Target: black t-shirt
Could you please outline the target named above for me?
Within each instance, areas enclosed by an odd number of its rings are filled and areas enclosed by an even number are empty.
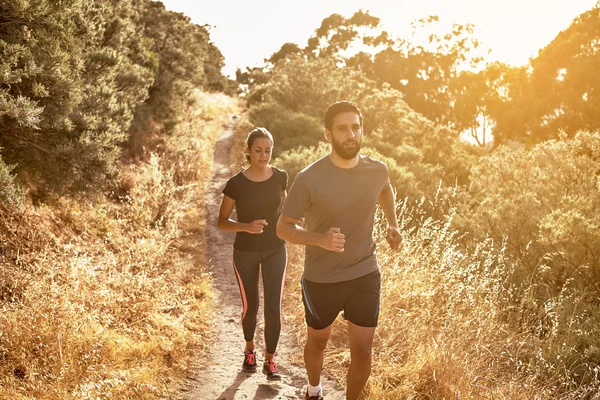
[[[237,232],[234,246],[235,250],[250,251],[261,251],[273,249],[284,245],[284,241],[276,235],[276,226],[279,215],[279,211],[281,204],[282,192],[287,189],[288,176],[286,172],[272,167],[273,175],[265,181],[257,182],[248,179],[241,171],[229,179],[223,191],[225,195],[236,201],[235,205],[238,222],[248,223],[260,219],[265,219],[268,225],[264,229],[262,234],[252,234],[245,232]]]

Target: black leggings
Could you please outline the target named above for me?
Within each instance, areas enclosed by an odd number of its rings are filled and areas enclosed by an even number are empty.
[[[259,269],[261,269],[264,289],[264,330],[266,351],[271,354],[275,353],[281,330],[281,302],[284,284],[287,256],[286,250],[284,246],[279,248],[260,252],[234,250],[233,255],[234,267],[243,303],[242,324],[245,340],[250,341],[254,340],[259,304]]]

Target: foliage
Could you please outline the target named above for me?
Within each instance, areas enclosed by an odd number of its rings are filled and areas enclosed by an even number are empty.
[[[453,82],[459,74],[459,68],[466,64],[473,68],[477,68],[482,59],[476,52],[480,42],[474,37],[474,27],[470,24],[464,25],[454,24],[451,32],[441,36],[435,33],[435,27],[440,19],[432,15],[431,17],[417,21],[413,35],[412,40],[399,40],[395,45],[386,47],[375,55],[372,64],[365,69],[368,76],[382,83],[388,83],[393,88],[403,93],[403,98],[411,108],[438,124],[451,126],[453,111],[451,105],[457,101],[454,93],[450,90]],[[428,45],[421,44],[417,38],[425,34],[428,38]]]
[[[596,130],[600,128],[600,118],[597,111],[600,104],[597,88],[600,87],[600,80],[595,72],[600,64],[600,53],[597,48],[600,37],[600,4],[595,7],[579,15],[566,30],[559,33],[554,40],[540,51],[536,58],[531,61],[528,79],[520,89],[525,99],[514,99],[519,103],[529,105],[529,111],[525,117],[525,128],[523,133],[528,134],[529,141],[537,142],[557,137],[556,133],[561,130],[572,136],[581,129]],[[514,137],[517,132],[503,131],[504,136]]]
[[[196,93],[198,107],[186,109],[185,123],[177,126],[160,154],[153,153],[148,160],[125,166],[118,191],[107,197],[76,199],[65,196],[54,206],[27,207],[17,214],[0,203],[0,300],[2,333],[0,337],[0,398],[21,399],[41,398],[54,399],[147,399],[174,398],[178,393],[178,387],[188,370],[190,358],[209,346],[211,297],[211,280],[206,270],[207,260],[201,245],[204,240],[204,208],[198,199],[203,197],[210,171],[212,149],[231,113],[239,112],[235,101],[224,96]]]
[[[26,108],[20,113],[3,113],[0,123],[7,134],[1,138],[5,151],[3,155],[8,162],[18,163],[17,172],[25,171],[38,186],[92,187],[101,180],[117,175],[118,146],[125,138],[136,105],[144,101],[152,75],[141,65],[129,49],[135,47],[140,35],[130,25],[135,16],[127,5],[109,7],[107,3],[41,3],[29,8],[17,1],[8,3],[3,18],[2,50],[10,56],[7,61],[3,56],[3,66],[9,78],[2,82],[3,96],[8,104],[22,104]],[[15,98],[24,100],[14,103]]]
[[[388,160],[400,198],[419,199],[424,193],[432,196],[437,192],[440,182],[449,187],[468,182],[469,167],[479,155],[468,146],[458,141],[455,133],[445,128],[437,127],[427,119],[410,109],[403,100],[401,93],[388,87],[381,89],[376,88],[376,83],[367,79],[359,72],[353,69],[336,67],[332,62],[325,59],[308,59],[296,56],[291,56],[276,65],[269,73],[269,79],[263,84],[254,86],[249,96],[250,107],[249,114],[251,121],[258,126],[264,126],[272,132],[275,138],[274,156],[278,157],[282,152],[287,154],[284,164],[291,163],[292,168],[307,150],[324,142],[322,120],[325,109],[333,102],[340,99],[350,99],[360,104],[364,117],[365,145]],[[309,157],[313,161],[319,158]]]
[[[404,101],[414,110],[438,124],[454,126],[454,115],[451,104],[460,101],[452,89],[460,69],[466,64],[474,68],[481,64],[482,58],[478,53],[479,41],[475,38],[473,25],[453,25],[452,31],[442,35],[435,33],[440,19],[436,16],[418,20],[413,25],[413,32],[411,38],[395,38],[381,28],[379,19],[363,11],[358,11],[349,19],[335,13],[324,19],[304,49],[293,43],[286,43],[269,60],[271,66],[283,60],[287,60],[300,56],[309,61],[315,57],[334,61],[339,66],[346,66],[362,71],[365,76],[376,82],[379,87],[386,84],[402,93]]]
[[[3,3],[0,15],[0,126],[3,132],[0,143],[4,150],[2,156],[7,164],[16,165],[14,172],[19,182],[31,190],[33,198],[42,196],[49,191],[62,193],[66,190],[91,192],[104,189],[118,178],[121,147],[128,138],[134,117],[139,110],[145,119],[153,115],[159,123],[169,125],[182,110],[193,87],[202,86],[217,90],[224,78],[219,74],[224,58],[210,42],[206,28],[191,24],[187,18],[165,10],[162,3],[145,0],[126,0],[115,3],[104,0],[92,2],[76,1],[69,2],[9,0]],[[137,124],[142,125],[144,119],[138,117]],[[185,43],[185,52],[177,50]]]
[[[292,149],[301,146],[314,146],[325,141],[321,124],[317,118],[303,113],[287,109],[276,103],[270,103],[257,106],[250,109],[249,116],[256,126],[262,126],[268,129],[274,137],[275,144],[273,150],[273,156],[276,157],[283,151],[287,149]]]
[[[525,143],[535,143],[556,137],[556,132],[563,130],[572,136],[580,129],[598,130],[597,95],[593,89],[599,85],[594,71],[599,67],[598,51],[600,6],[596,5],[576,18],[568,29],[558,34],[528,65],[515,67],[497,62],[485,64],[483,46],[477,38],[473,24],[454,24],[449,32],[439,33],[440,17],[430,16],[413,22],[413,31],[410,37],[396,38],[381,28],[379,18],[361,10],[348,19],[336,13],[324,19],[304,48],[292,43],[286,43],[270,59],[265,68],[257,68],[239,75],[240,83],[253,85],[254,80],[264,82],[278,63],[298,57],[308,60],[318,58],[331,60],[339,67],[351,67],[361,71],[381,88],[386,84],[399,91],[408,106],[435,123],[469,135],[481,146],[485,148],[514,140]]]
[[[268,80],[264,83],[253,87],[251,91],[262,91],[260,101],[252,104],[262,103],[275,104],[290,111],[302,113],[322,119],[326,108],[336,100],[344,99],[361,103],[361,99],[375,87],[372,82],[356,71],[341,69],[330,59],[318,59],[308,60],[298,56],[294,56],[282,61],[270,72]]]
[[[155,67],[156,77],[149,90],[149,96],[148,103],[157,119],[164,123],[168,131],[176,124],[180,115],[180,110],[186,107],[192,89],[196,87],[205,87],[216,91],[225,87],[225,78],[219,73],[224,63],[224,58],[220,52],[209,40],[208,27],[190,24],[190,18],[180,13],[167,11],[161,2],[149,1],[143,1],[142,8],[144,34],[149,40],[151,44],[151,49],[157,60]]]
[[[387,32],[381,30],[379,18],[375,17],[364,11],[359,10],[348,19],[339,14],[333,14],[323,20],[320,27],[315,30],[315,34],[309,38],[307,45],[303,52],[308,55],[323,58],[333,59],[338,62],[344,62],[348,59],[346,54],[354,48],[360,46],[364,53],[365,47],[374,49],[383,44],[389,44],[388,36]]]
[[[285,170],[288,174],[289,178],[289,182],[288,187],[292,183],[298,173],[299,172],[311,164],[323,157],[329,153],[329,144],[322,142],[315,146],[306,147],[304,146],[299,146],[281,153],[274,161],[273,164],[277,167]]]
[[[455,108],[455,123],[458,129],[468,129],[473,136],[492,133],[496,145],[513,141],[531,144],[558,137],[558,132],[563,131],[572,137],[579,129],[596,130],[600,127],[598,119],[598,97],[595,90],[600,84],[594,71],[598,68],[600,57],[597,49],[600,38],[600,6],[596,6],[578,16],[567,29],[561,32],[530,61],[529,65],[513,67],[499,63],[488,64],[485,69],[477,72],[462,72],[453,83],[453,90],[458,93]]]
[[[526,269],[523,278],[530,275],[536,268],[548,269],[545,280],[548,285],[546,290],[556,294],[577,273],[590,288],[600,289],[600,232],[598,224],[600,220],[600,182],[597,175],[600,170],[600,134],[581,131],[572,140],[565,137],[539,144],[529,151],[524,149],[514,150],[503,146],[489,158],[483,160],[473,169],[469,200],[465,207],[460,225],[478,237],[489,236],[498,240],[506,238],[508,251],[513,258],[519,260]]]
[[[399,220],[404,235],[400,251],[391,251],[384,238],[386,224],[382,213],[378,211],[375,235],[379,265],[382,271],[382,296],[379,321],[373,349],[373,368],[365,395],[366,399],[435,398],[494,399],[505,398],[524,400],[533,398],[594,399],[600,387],[597,371],[599,357],[600,337],[597,303],[589,301],[599,293],[579,288],[573,280],[559,292],[547,293],[543,301],[535,300],[535,295],[547,287],[543,278],[547,272],[538,270],[526,279],[520,279],[518,263],[511,259],[505,242],[497,242],[489,237],[474,241],[467,248],[463,244],[463,235],[453,227],[460,211],[452,206],[447,213],[442,210],[447,207],[437,199],[428,199],[413,207],[404,202],[397,204]],[[325,354],[325,368],[343,383],[350,359],[346,322],[342,317],[333,323],[333,334]],[[302,323],[302,303],[300,290],[289,294],[284,305],[291,327]],[[297,282],[301,277],[303,260],[301,246],[289,245],[288,283]],[[441,207],[442,218],[430,218],[427,202],[431,202],[436,209]],[[296,333],[300,344],[304,341],[304,331]]]
[[[14,177],[11,173],[15,166],[7,166],[0,158],[0,202],[8,205],[19,206],[23,201],[25,197],[24,190],[17,185],[14,181]]]
[[[385,87],[381,90],[377,90],[364,99],[365,128],[367,132],[372,130],[376,132],[372,139],[367,136],[370,144],[386,155],[395,158],[397,162],[409,168],[422,171],[416,173],[418,182],[422,185],[428,185],[427,193],[432,197],[441,179],[446,185],[467,184],[470,167],[482,153],[470,146],[458,140],[456,132],[442,126],[437,126],[412,109],[404,102],[402,94],[396,90]]]

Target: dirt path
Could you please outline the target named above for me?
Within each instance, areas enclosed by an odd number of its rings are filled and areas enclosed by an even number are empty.
[[[223,188],[226,182],[233,174],[229,169],[229,156],[234,142],[233,131],[234,119],[226,128],[215,147],[211,179],[208,185],[205,201],[208,219],[206,231],[206,240],[216,292],[217,313],[214,318],[216,339],[209,353],[201,355],[198,360],[199,367],[189,379],[184,396],[184,400],[293,399],[303,399],[306,385],[306,375],[303,366],[295,366],[290,363],[291,353],[301,351],[293,341],[288,333],[289,327],[284,326],[278,348],[277,357],[280,372],[283,378],[280,382],[268,382],[260,371],[250,374],[241,371],[244,343],[240,320],[242,306],[238,287],[234,275],[232,264],[232,249],[234,234],[219,230],[215,225],[215,219],[218,214]],[[324,379],[327,400],[343,400],[344,394],[334,382]],[[259,366],[264,359],[262,350],[264,347],[261,317],[258,324],[256,335],[256,344]],[[286,291],[300,289],[296,287],[286,287]],[[262,316],[262,305],[258,316]]]

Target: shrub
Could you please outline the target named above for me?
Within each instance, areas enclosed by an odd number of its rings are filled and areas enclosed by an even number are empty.
[[[596,290],[600,290],[600,231],[598,223],[600,219],[600,194],[597,174],[600,169],[600,133],[579,132],[573,139],[563,138],[539,144],[530,150],[501,148],[474,168],[471,187],[471,203],[463,206],[459,226],[479,237],[487,235],[498,240],[508,237],[507,244],[511,257],[521,261],[525,269],[522,273],[527,276],[540,266],[548,266],[551,270],[549,288],[555,294],[580,266],[585,266],[587,283]]]
[[[25,191],[15,182],[14,178],[11,174],[11,172],[14,168],[14,166],[10,166],[5,164],[0,157],[0,202],[18,206],[22,203],[25,197]]]
[[[257,126],[262,126],[268,129],[273,135],[275,142],[273,157],[278,157],[280,153],[301,146],[309,147],[318,145],[325,140],[321,123],[314,117],[309,115],[284,108],[277,104],[268,103],[259,105],[250,109],[249,116],[250,120]]]

